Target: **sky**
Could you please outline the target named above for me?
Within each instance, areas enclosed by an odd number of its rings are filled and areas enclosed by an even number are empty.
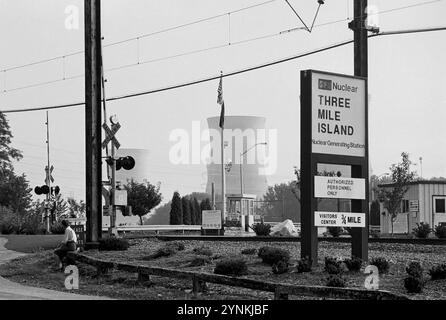
[[[346,27],[352,16],[352,0],[327,0],[320,10],[311,33],[302,30],[282,32],[302,27],[302,24],[284,1],[248,0],[190,0],[144,1],[102,0],[102,27],[107,97],[149,90],[226,73],[312,50],[352,38],[354,33]],[[446,176],[446,92],[445,31],[373,38],[369,40],[369,131],[371,173],[379,175],[387,172],[390,165],[399,161],[401,152],[408,152],[415,163],[413,167],[421,175],[418,157],[422,157],[423,177]],[[83,0],[0,0],[0,111],[84,101],[83,54],[68,55],[84,49]],[[115,114],[121,125],[117,137],[123,148],[148,149],[150,154],[150,182],[160,182],[164,200],[169,200],[176,189],[182,194],[204,190],[206,182],[206,164],[176,165],[169,160],[169,151],[174,143],[168,139],[172,131],[180,128],[192,133],[193,121],[200,121],[201,129],[206,130],[206,118],[219,115],[220,107],[216,102],[218,79],[193,86],[107,103],[107,115]],[[353,45],[343,47],[224,79],[223,90],[227,115],[265,116],[267,129],[278,130],[277,170],[266,178],[270,185],[293,179],[293,166],[300,166],[300,70],[312,69],[353,75]],[[49,111],[50,135],[50,160],[54,167],[53,176],[63,195],[85,200],[85,174],[84,113],[83,106]],[[16,172],[25,173],[33,187],[44,184],[46,157],[46,111],[6,114],[14,135],[13,146],[23,151],[24,158],[15,164]],[[385,31],[445,26],[446,1],[398,0],[368,1],[378,11],[376,24]],[[311,23],[317,8],[317,1],[292,1],[291,3],[307,24]],[[157,31],[218,15],[221,17],[162,33]],[[79,14],[79,27],[67,28],[66,22],[78,8]],[[7,71],[2,70],[45,59],[66,56],[39,64]],[[242,11],[226,13],[263,2],[267,3]],[[140,39],[111,46],[106,45],[136,37]],[[51,83],[28,88],[22,88],[45,82]],[[419,6],[400,8],[426,2]]]

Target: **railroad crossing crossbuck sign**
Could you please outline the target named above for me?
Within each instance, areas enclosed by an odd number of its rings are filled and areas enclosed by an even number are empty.
[[[109,128],[105,122],[102,126],[105,131],[106,135],[106,137],[102,143],[102,148],[105,149],[108,143],[111,141],[113,145],[114,145],[116,149],[119,149],[120,145],[120,144],[116,138],[115,135],[116,133],[120,128],[121,127],[119,123],[113,124],[112,125],[112,129]]]
[[[45,182],[48,186],[49,182],[48,180],[49,178],[52,183],[54,182],[54,177],[53,179],[52,173],[54,169],[55,168],[51,165],[49,172],[48,170],[48,166],[45,166],[46,177],[44,182]]]

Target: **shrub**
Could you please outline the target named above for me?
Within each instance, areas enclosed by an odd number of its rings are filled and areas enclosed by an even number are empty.
[[[210,248],[205,246],[200,246],[202,247],[197,247],[193,249],[193,252],[198,255],[211,256],[214,254]]]
[[[326,286],[333,287],[345,287],[346,283],[346,281],[342,276],[338,275],[333,275],[329,276],[326,282]]]
[[[429,234],[430,234],[432,230],[429,224],[427,223],[422,222],[415,224],[418,226],[415,228],[413,228],[413,233],[416,237],[421,238],[427,238]]]
[[[446,264],[440,264],[442,265],[437,265],[431,268],[428,272],[431,277],[432,280],[446,279]]]
[[[379,238],[380,236],[380,231],[373,229],[370,231],[370,236],[373,238]]]
[[[349,271],[357,272],[360,271],[362,264],[362,259],[361,259],[357,257],[354,257],[350,259],[345,259],[344,262]]]
[[[177,251],[175,247],[166,245],[166,246],[160,248],[153,254],[145,258],[144,259],[144,260],[148,260],[155,259],[162,257],[167,257],[172,255],[176,253]]]
[[[185,246],[182,242],[174,241],[169,243],[166,245],[173,248],[177,251],[181,251],[185,250]]]
[[[411,293],[418,293],[422,292],[423,288],[425,284],[425,280],[423,278],[410,276],[404,279],[404,286],[410,294]]]
[[[434,230],[435,236],[441,239],[442,239],[446,238],[446,225],[437,225]]]
[[[100,239],[99,242],[99,250],[102,251],[123,251],[128,249],[129,248],[129,244],[127,240],[125,239],[114,237],[109,237],[111,238]]]
[[[226,220],[224,224],[224,227],[241,227],[242,225],[241,226],[241,221],[237,220]]]
[[[271,229],[271,225],[267,224],[265,224],[262,222],[263,223],[258,223],[253,225],[251,228],[252,229],[253,229],[257,236],[269,236]]]
[[[217,262],[214,272],[215,274],[230,275],[238,276],[247,274],[248,270],[245,260],[239,258],[233,259],[227,259]]]
[[[390,267],[389,263],[385,258],[381,257],[379,257],[371,259],[370,263],[371,265],[375,265],[380,273],[386,273],[388,272]]]
[[[262,260],[262,262],[272,265],[278,263],[279,261],[283,261],[287,263],[288,263],[290,259],[290,255],[288,251],[279,248],[271,247],[263,247],[259,249],[258,257],[259,256]]]
[[[330,274],[338,274],[342,273],[342,262],[335,258],[329,257],[325,257],[325,271]]]
[[[16,230],[16,226],[12,223],[9,221],[3,221],[0,225],[0,233],[6,235],[14,233]]]
[[[242,250],[241,253],[243,254],[252,255],[257,253],[257,249],[255,248],[246,248]]]
[[[406,266],[406,271],[410,277],[421,278],[423,275],[423,269],[420,264],[419,262],[413,261]]]
[[[56,222],[50,226],[50,232],[53,234],[64,234],[65,232],[65,228],[60,222]]]
[[[308,258],[310,257],[304,257],[299,260],[297,264],[297,272],[299,273],[306,272],[310,272],[312,269],[312,264],[310,259]]]
[[[327,230],[329,234],[333,237],[339,237],[339,236],[342,232],[342,227],[327,227]]]
[[[288,272],[289,268],[289,263],[282,260],[272,265],[272,270],[274,274],[282,274]]]
[[[203,266],[212,262],[210,257],[208,256],[197,256],[191,261],[189,265],[190,267]]]

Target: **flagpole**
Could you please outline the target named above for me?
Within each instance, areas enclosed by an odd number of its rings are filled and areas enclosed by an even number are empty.
[[[224,219],[226,210],[225,191],[225,172],[224,153],[224,127],[221,127],[221,164],[222,184],[222,213],[221,211],[222,228],[220,229],[224,230]]]

